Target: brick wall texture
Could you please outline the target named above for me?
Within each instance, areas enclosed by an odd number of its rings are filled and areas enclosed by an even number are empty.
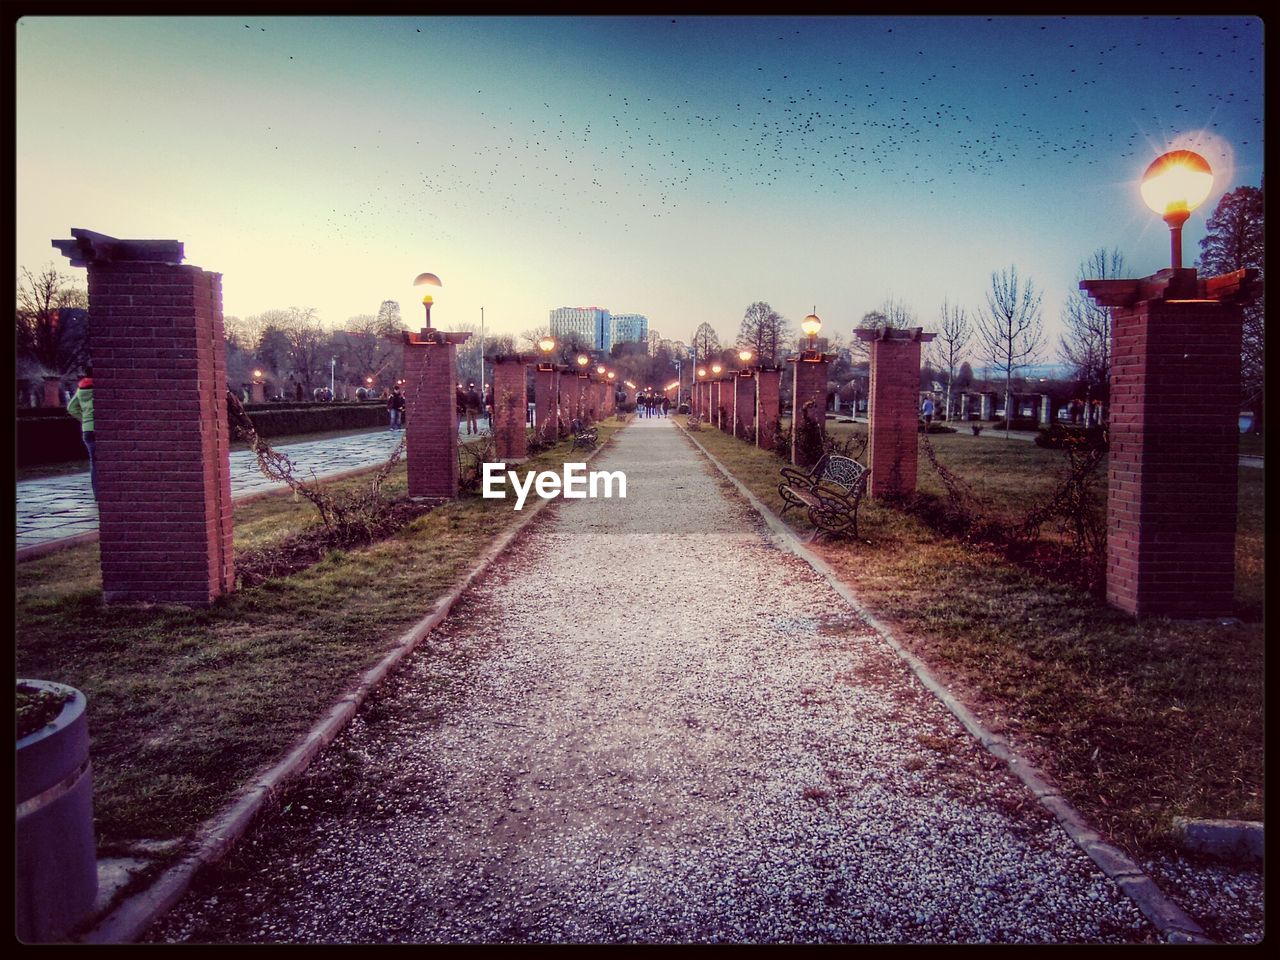
[[[754,427],[755,415],[755,376],[737,376],[735,380],[735,399],[733,436],[740,438],[746,437]]]
[[[772,450],[779,420],[781,370],[760,369],[756,374],[757,446],[763,449]]]
[[[535,416],[539,432],[544,438],[553,442],[559,439],[559,407],[560,373],[555,370],[535,370]]]
[[[409,496],[435,499],[456,498],[458,491],[458,424],[456,412],[456,346],[452,344],[410,343],[404,346],[405,393],[406,403],[405,429],[407,441],[406,457]]]
[[[1237,508],[1241,309],[1236,305],[1211,301],[1152,301],[1113,311],[1108,519],[1107,598],[1111,604],[1136,615],[1163,615],[1194,618],[1231,615],[1233,605]]]
[[[789,363],[793,366],[793,419],[791,460],[794,465],[808,468],[817,461],[805,462],[799,446],[800,431],[796,428],[804,415],[816,424],[821,435],[825,440],[825,417],[828,362],[824,359],[817,360],[791,359]],[[813,399],[813,405],[806,413],[804,403]]]
[[[494,430],[496,454],[500,460],[518,460],[527,457],[527,437],[526,430],[527,406],[526,365],[517,361],[499,361],[494,363],[493,372],[494,406]]]
[[[871,470],[869,493],[875,497],[910,493],[916,489],[918,445],[918,403],[921,344],[915,340],[884,340],[870,340],[869,426],[868,463]]]
[[[104,599],[108,602],[135,601],[205,605],[234,588],[226,380],[220,277],[194,266],[146,262],[94,262],[88,268],[90,332],[95,386],[95,437],[99,486],[100,546]]]

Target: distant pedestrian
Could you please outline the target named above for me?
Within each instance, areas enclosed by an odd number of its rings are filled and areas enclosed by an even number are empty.
[[[406,402],[398,384],[393,389],[387,400],[386,406],[389,413],[390,424],[389,430],[394,431],[403,427],[403,414]]]
[[[492,384],[489,384],[485,390],[482,403],[485,413],[489,430],[492,432],[493,426],[493,411],[494,397]]]
[[[933,418],[935,409],[934,403],[931,397],[926,396],[922,409],[923,419],[926,425],[930,424]]]
[[[667,417],[670,407],[670,399],[664,394],[661,401],[661,414],[663,418]]]
[[[468,435],[479,433],[478,418],[482,404],[481,397],[476,388],[474,383],[469,383],[466,395],[466,431]]]
[[[94,420],[93,405],[94,394],[93,390],[92,367],[86,365],[84,375],[78,383],[77,389],[68,404],[67,410],[70,415],[80,421],[82,432],[82,440],[88,452],[90,470],[91,488],[96,501],[98,494],[96,477]]]

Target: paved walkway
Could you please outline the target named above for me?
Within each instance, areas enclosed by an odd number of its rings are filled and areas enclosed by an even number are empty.
[[[650,418],[631,424],[592,468],[626,471],[627,499],[562,501],[536,521],[307,772],[285,808],[240,843],[231,869],[217,870],[155,927],[153,940],[214,942],[735,941],[787,942],[1020,941],[1124,941],[1150,939],[1154,930],[1014,778],[985,752],[813,569],[775,542],[668,420]]]
[[[16,483],[16,549],[22,548],[98,530],[98,513],[87,471],[79,473]],[[321,478],[385,461],[402,436],[400,432],[380,431],[284,445],[279,448],[299,466],[299,476]],[[255,457],[249,450],[239,450],[230,454],[231,490],[233,499],[286,486],[270,480],[259,471]],[[460,441],[468,440],[463,422],[460,431]]]

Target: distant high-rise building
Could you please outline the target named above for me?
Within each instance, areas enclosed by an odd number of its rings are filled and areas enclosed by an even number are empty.
[[[649,344],[648,319],[644,315],[630,314],[611,315],[607,308],[589,307],[564,307],[552,309],[549,315],[551,336],[558,339],[574,336],[581,342],[592,344],[595,350],[608,352],[616,342],[639,342]]]
[[[594,307],[563,307],[550,310],[550,333],[553,338],[559,339],[573,336],[583,343],[591,344],[595,350],[607,351],[612,345],[612,327],[610,314],[608,309]]]
[[[627,342],[643,342],[648,348],[648,320],[646,316],[635,314],[620,314],[612,316],[612,343]]]

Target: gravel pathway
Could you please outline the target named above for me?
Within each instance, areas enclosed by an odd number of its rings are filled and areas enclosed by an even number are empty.
[[[560,503],[531,527],[307,773],[281,813],[262,825],[150,933],[153,940],[221,942],[688,941],[817,942],[1150,941],[1155,931],[1011,776],[984,752],[812,569],[772,543],[766,530],[665,419],[637,420],[592,467],[627,471],[628,498]]]

